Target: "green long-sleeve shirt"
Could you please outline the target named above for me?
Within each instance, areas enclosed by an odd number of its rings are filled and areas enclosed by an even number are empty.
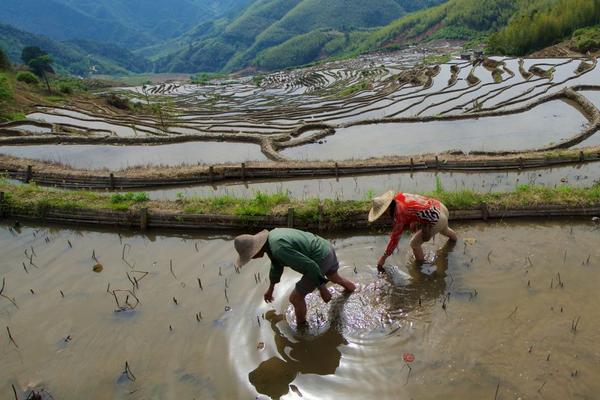
[[[267,249],[266,251],[272,263],[269,276],[271,283],[275,284],[279,282],[285,266],[289,266],[294,270],[309,277],[318,287],[328,281],[320,269],[319,262],[329,254],[330,249],[330,245],[328,241],[318,236],[311,233],[299,230],[286,228],[278,228],[269,232]]]

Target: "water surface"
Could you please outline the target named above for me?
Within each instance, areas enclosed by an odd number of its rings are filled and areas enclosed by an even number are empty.
[[[310,160],[327,160],[362,159],[390,155],[405,155],[442,152],[451,150],[474,151],[522,150],[538,148],[573,136],[580,132],[588,122],[578,110],[561,101],[553,101],[539,106],[530,111],[520,114],[506,116],[454,121],[439,121],[416,123],[396,123],[356,126],[347,128],[339,128],[334,135],[328,137],[321,142],[282,150],[282,155],[293,159]]]
[[[594,398],[600,390],[600,323],[596,316],[600,301],[596,295],[600,268],[599,229],[588,220],[541,222],[454,224],[461,238],[455,246],[445,246],[441,239],[425,247],[432,263],[423,268],[415,266],[407,256],[408,238],[402,237],[398,253],[389,259],[390,280],[378,278],[372,266],[387,242],[386,235],[332,237],[342,266],[339,272],[361,284],[362,291],[346,297],[336,293],[331,304],[326,306],[315,296],[309,297],[311,329],[302,335],[293,329],[287,297],[299,275],[287,269],[275,292],[276,301],[269,306],[262,301],[269,265],[266,259],[255,260],[237,274],[234,270],[231,238],[227,236],[136,234],[26,226],[13,229],[0,224],[0,275],[6,279],[4,294],[14,299],[19,308],[0,297],[0,324],[9,328],[19,348],[9,341],[5,329],[1,341],[0,397],[12,398],[11,383],[20,389],[30,386],[48,390],[57,399],[193,398],[212,399],[253,398],[298,398],[298,392],[308,399],[388,399],[493,398],[498,387],[498,398]],[[119,312],[115,299],[107,290],[132,290],[138,280],[135,294],[140,302],[133,310]],[[136,379],[134,383],[122,375],[126,360]],[[120,305],[137,301],[118,291]],[[406,352],[415,355],[409,369],[402,357]],[[104,268],[94,273],[94,255]],[[570,329],[579,317],[576,331]]]
[[[210,164],[266,160],[258,145],[242,143],[206,142],[194,142],[152,146],[75,145],[45,145],[23,146],[8,146],[0,147],[0,154],[5,154],[13,156],[60,163],[74,168],[95,170],[106,169],[113,171],[136,166],[175,166],[183,164]]]

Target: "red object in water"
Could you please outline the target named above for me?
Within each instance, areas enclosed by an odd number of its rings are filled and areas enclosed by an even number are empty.
[[[411,353],[404,353],[403,358],[403,359],[406,363],[410,363],[414,361],[415,360],[415,356]]]

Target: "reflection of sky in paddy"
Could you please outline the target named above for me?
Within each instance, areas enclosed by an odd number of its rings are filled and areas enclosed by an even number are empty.
[[[38,160],[55,162],[81,169],[106,169],[114,171],[135,166],[168,166],[224,163],[266,159],[258,145],[243,143],[204,142],[193,142],[153,146],[121,146],[99,145],[51,145],[29,146],[10,146],[0,147],[0,154],[4,154]]]
[[[505,116],[453,121],[439,121],[412,123],[398,123],[363,125],[337,129],[335,134],[326,138],[323,144],[309,144],[299,147],[285,149],[280,153],[287,158],[302,160],[332,160],[361,159],[389,155],[405,155],[442,152],[457,149],[466,152],[472,151],[525,150],[537,148],[566,139],[579,133],[588,120],[575,108],[562,101],[553,101],[542,104],[527,112]]]
[[[491,192],[505,192],[514,191],[517,186],[523,184],[539,185],[547,187],[566,185],[573,187],[589,187],[600,180],[600,163],[596,162],[579,165],[572,165],[546,169],[498,172],[421,172],[373,175],[360,175],[351,177],[327,178],[313,178],[262,182],[258,181],[222,183],[215,187],[209,186],[176,187],[167,189],[145,190],[152,199],[176,199],[179,194],[188,197],[208,197],[224,195],[232,195],[238,197],[252,197],[259,191],[265,193],[288,192],[292,198],[300,199],[321,198],[359,200],[390,190],[410,192],[426,193],[435,191],[438,180],[445,190],[459,191],[466,189],[484,193]]]

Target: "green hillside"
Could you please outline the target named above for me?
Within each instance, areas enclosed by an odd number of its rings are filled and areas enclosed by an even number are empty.
[[[53,59],[58,72],[84,76],[89,74],[90,68],[94,65],[98,73],[109,74],[126,74],[130,72],[141,72],[151,69],[151,64],[146,60],[133,55],[128,51],[115,46],[97,43],[91,41],[59,42],[40,35],[33,34],[19,30],[8,25],[0,24],[0,44],[13,63],[20,63],[21,52],[24,47],[31,46],[37,46],[48,52]]]
[[[0,21],[32,33],[41,34],[56,40],[84,39],[117,44],[131,49],[149,45],[181,35],[201,22],[211,20],[244,7],[252,0],[102,0],[2,0],[0,11]]]
[[[521,8],[510,21],[508,25],[497,33],[492,34],[489,41],[489,50],[493,52],[511,55],[523,55],[531,52],[557,43],[565,39],[571,38],[574,32],[580,29],[600,23],[600,0],[537,0]],[[585,43],[587,37],[593,40],[593,32],[579,31],[575,36],[576,45],[582,52],[594,48],[593,44]]]
[[[433,8],[425,9],[403,17],[372,33],[361,42],[353,44],[346,49],[346,51],[360,53],[398,44],[405,44],[423,40],[442,38],[451,39],[469,39],[495,31],[506,25],[511,16],[517,11],[519,0],[452,0]]]
[[[444,4],[407,15],[372,33],[357,43],[352,43],[344,49],[344,54],[354,54],[421,41],[441,38],[450,39],[460,39],[489,38],[489,51],[500,54],[515,55],[523,55],[570,38],[575,30],[600,23],[600,0],[451,0]]]
[[[368,2],[356,0],[256,0],[236,18],[219,20],[210,24],[204,24],[170,44],[177,49],[157,60],[157,70],[173,72],[216,71],[222,70],[231,71],[253,66],[269,70],[303,64],[332,54],[327,50],[343,48],[339,44],[340,36],[382,26],[416,8],[436,5],[446,0],[372,0]],[[153,48],[164,55],[165,47]],[[295,54],[286,54],[287,48]],[[286,61],[282,61],[283,55]]]

